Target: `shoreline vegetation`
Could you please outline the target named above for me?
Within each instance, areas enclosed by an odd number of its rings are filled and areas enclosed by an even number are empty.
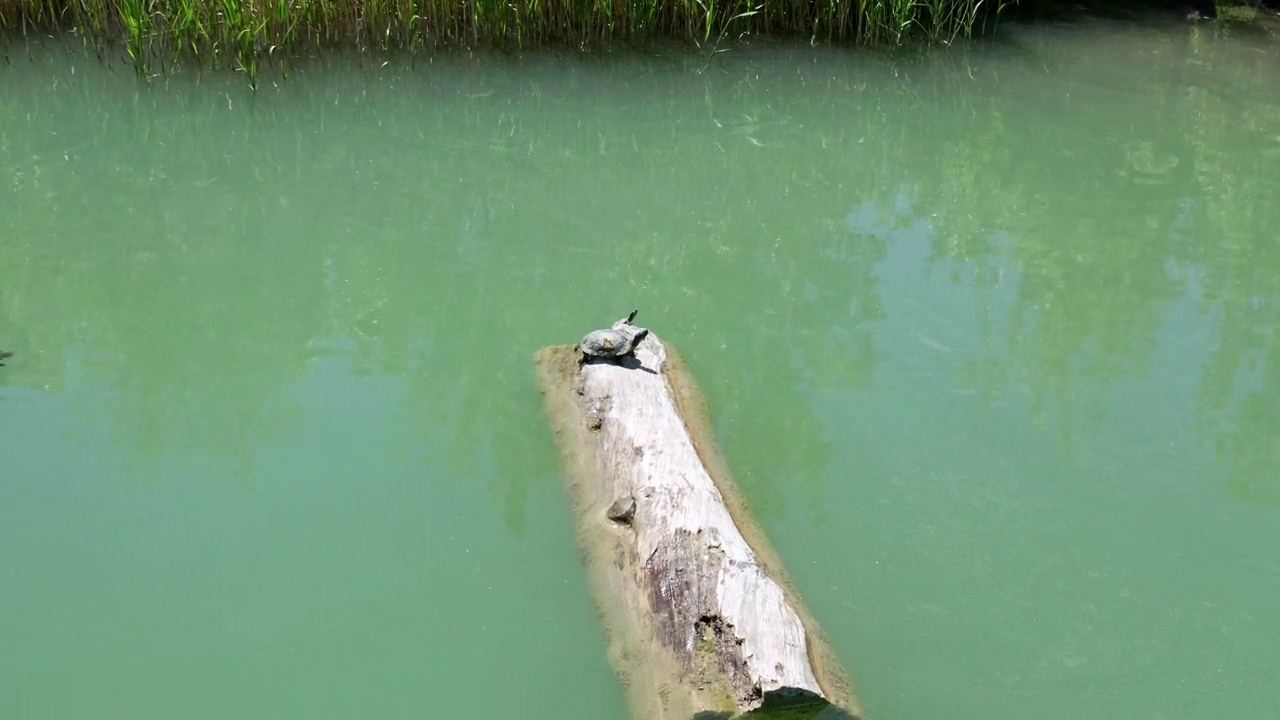
[[[141,77],[164,74],[188,62],[200,67],[229,67],[246,74],[255,87],[261,66],[318,52],[353,50],[360,53],[416,52],[447,48],[517,49],[563,45],[584,49],[639,45],[659,39],[692,42],[699,50],[714,53],[733,41],[753,37],[790,37],[812,42],[895,47],[913,43],[940,45],[994,30],[997,21],[1010,14],[1040,17],[1092,9],[1111,11],[1122,5],[1146,5],[1187,12],[1190,20],[1214,15],[1213,0],[1139,0],[1128,2],[1071,2],[1067,0],[0,0],[0,37],[70,32],[99,55],[122,46]],[[1256,8],[1267,0],[1237,0]]]
[[[141,76],[165,72],[188,61],[202,67],[229,66],[246,73],[254,84],[261,64],[326,50],[354,50],[358,52],[411,52],[452,47],[522,48],[565,45],[582,48],[638,45],[659,38],[689,41],[711,53],[732,40],[755,36],[788,36],[810,41],[893,46],[915,40],[945,44],[988,27],[1013,0],[0,0],[0,33],[26,35],[69,30],[96,52],[122,46]]]

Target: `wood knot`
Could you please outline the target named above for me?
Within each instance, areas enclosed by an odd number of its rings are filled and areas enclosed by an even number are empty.
[[[617,499],[608,509],[606,514],[609,519],[614,522],[625,525],[630,525],[634,517],[636,511],[637,505],[635,498],[631,495]]]
[[[598,431],[602,425],[604,415],[608,412],[609,408],[608,396],[587,403],[585,409],[585,415],[586,427],[592,431]]]

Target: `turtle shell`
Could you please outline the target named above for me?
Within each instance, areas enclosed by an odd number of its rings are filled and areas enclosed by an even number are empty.
[[[613,328],[608,328],[594,331],[585,336],[579,344],[579,349],[588,356],[605,357],[615,357],[626,355],[633,348],[636,337],[635,333]]]

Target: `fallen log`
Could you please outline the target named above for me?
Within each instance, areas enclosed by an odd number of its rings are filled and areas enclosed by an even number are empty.
[[[740,493],[716,447],[707,407],[679,356],[654,335],[631,324],[634,313],[603,333],[595,333],[578,346],[550,346],[535,356],[541,392],[555,434],[589,584],[605,629],[610,660],[622,683],[635,720],[711,720],[741,717],[827,720],[860,718],[861,710],[830,643],[806,609]],[[606,357],[585,357],[581,348]]]

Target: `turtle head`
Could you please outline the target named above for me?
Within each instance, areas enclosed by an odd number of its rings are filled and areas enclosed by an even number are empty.
[[[638,309],[634,309],[627,317],[624,322],[629,325],[632,324],[638,312]]]

